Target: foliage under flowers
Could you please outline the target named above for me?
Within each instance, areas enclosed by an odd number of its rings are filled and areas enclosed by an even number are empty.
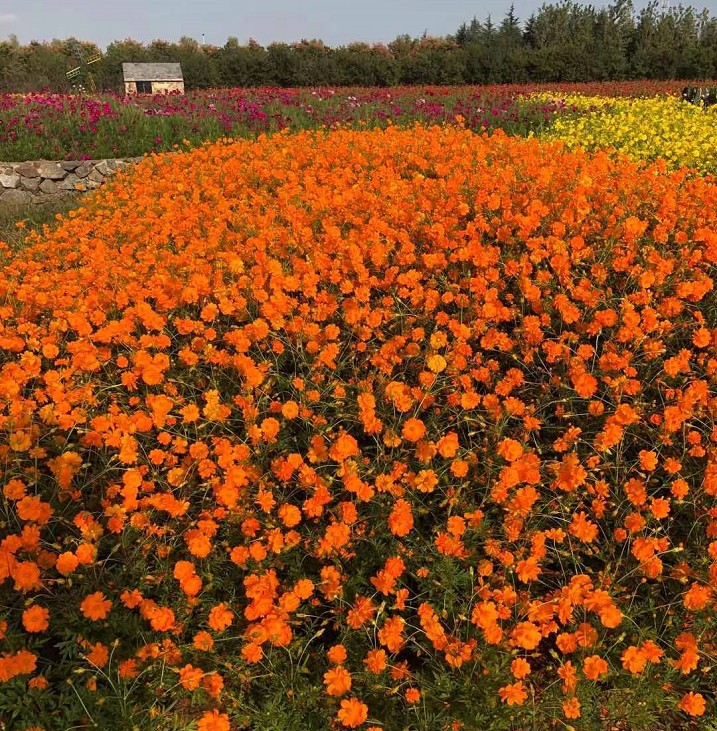
[[[555,94],[623,95],[678,94],[684,82],[635,82],[467,87],[428,87],[313,89],[218,89],[188,94],[129,97],[110,95],[95,98],[52,94],[0,95],[0,159],[16,161],[35,159],[81,159],[136,156],[148,152],[169,151],[186,141],[193,145],[227,136],[250,136],[287,128],[293,131],[340,125],[367,128],[414,124],[453,123],[459,115],[468,127],[478,131],[500,129],[515,134],[538,133],[556,117],[570,109]],[[524,98],[538,90],[550,90],[554,94],[538,101]]]
[[[612,147],[636,160],[664,158],[671,168],[688,167],[704,173],[717,173],[717,106],[704,108],[670,96],[635,99],[570,95],[560,99],[562,103],[577,112],[568,117],[556,118],[544,135],[547,139],[562,139],[570,146],[580,146],[590,150]],[[548,94],[542,94],[537,97],[546,102],[552,97]]]
[[[282,134],[145,160],[135,174],[154,179],[152,192],[123,176],[54,231],[17,252],[4,250],[0,287],[2,526],[0,549],[0,713],[16,728],[66,729],[88,721],[123,730],[150,718],[155,730],[196,724],[198,731],[258,728],[466,729],[600,727],[602,718],[641,725],[714,715],[717,578],[717,341],[714,267],[717,262],[717,187],[701,177],[534,140],[477,135],[457,127]]]

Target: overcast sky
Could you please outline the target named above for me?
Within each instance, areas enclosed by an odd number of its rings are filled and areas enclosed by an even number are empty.
[[[276,41],[294,41],[317,38],[332,46],[347,44],[352,41],[387,42],[404,33],[417,37],[427,31],[429,35],[443,36],[455,32],[460,25],[475,16],[481,21],[490,13],[498,22],[508,9],[511,0],[290,0],[0,0],[0,39],[16,34],[21,42],[71,37],[97,42],[103,49],[110,41],[131,38],[141,41],[150,41],[154,39],[177,40],[182,36],[189,36],[201,41],[203,33],[208,44],[223,45],[229,36],[236,36],[242,44],[253,38],[263,45]],[[542,0],[515,0],[516,15],[523,21],[542,4]],[[707,7],[712,16],[717,15],[717,0],[705,0],[694,3],[697,8]],[[636,0],[635,7],[643,7],[644,2]],[[592,4],[599,6],[601,2],[593,0]]]

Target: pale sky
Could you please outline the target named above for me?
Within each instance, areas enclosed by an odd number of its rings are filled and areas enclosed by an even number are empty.
[[[404,32],[415,38],[427,31],[429,35],[442,36],[454,33],[463,22],[468,22],[475,16],[482,22],[490,12],[495,22],[499,22],[509,8],[510,0],[305,0],[130,0],[0,0],[0,40],[16,33],[21,43],[71,37],[96,42],[103,48],[111,41],[129,38],[145,42],[158,38],[174,41],[185,35],[201,41],[203,33],[208,44],[223,45],[229,36],[236,36],[242,44],[253,38],[263,45],[276,41],[291,42],[306,39],[319,38],[332,47],[353,41],[388,42]],[[515,13],[523,21],[542,4],[542,0],[515,0]],[[695,3],[696,9],[706,7],[712,16],[717,15],[717,0],[705,0]],[[603,5],[598,1],[583,0],[583,4]],[[641,7],[646,3],[635,0],[635,7]],[[669,0],[674,6],[679,0]]]

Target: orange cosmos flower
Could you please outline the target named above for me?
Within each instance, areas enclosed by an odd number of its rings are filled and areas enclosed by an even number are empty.
[[[542,635],[535,624],[531,622],[520,622],[515,628],[511,634],[512,641],[515,645],[524,649],[531,650],[536,648],[542,639]]]
[[[511,672],[515,678],[520,679],[525,677],[530,674],[531,670],[531,666],[525,659],[521,658],[517,658],[512,661],[511,666]]]
[[[137,666],[137,659],[131,658],[121,662],[119,665],[118,672],[121,679],[131,679],[136,677],[139,673]]]
[[[221,603],[212,608],[209,613],[208,622],[209,627],[215,631],[221,632],[231,625],[234,619],[234,614],[225,603]]]
[[[573,694],[577,683],[577,672],[575,667],[572,662],[568,660],[559,668],[557,674],[563,681],[563,691],[568,694]]]
[[[45,676],[39,675],[28,680],[28,689],[46,690],[49,686],[49,682]],[[41,727],[30,727],[24,731],[44,731]]]
[[[220,712],[215,709],[211,711],[206,711],[197,723],[197,731],[230,731],[231,727],[228,715]]]
[[[20,499],[15,506],[18,517],[24,521],[33,521],[43,525],[47,523],[54,512],[49,504],[44,502],[38,496],[27,496]]]
[[[205,558],[211,552],[212,544],[208,536],[197,530],[187,531],[185,538],[190,553],[197,558]]]
[[[180,586],[183,592],[189,597],[195,597],[201,591],[203,584],[201,579],[196,575],[192,575],[180,583]]]
[[[210,673],[205,675],[202,681],[202,686],[211,697],[216,699],[220,697],[224,687],[224,681],[221,675],[215,672],[216,673]]]
[[[446,359],[441,355],[437,354],[429,357],[427,361],[427,365],[428,369],[434,373],[439,373],[445,370],[447,366]]]
[[[650,511],[655,519],[664,519],[669,515],[671,510],[670,501],[664,498],[654,498],[650,503]]]
[[[27,561],[22,562],[17,562],[11,569],[10,574],[14,580],[14,589],[24,593],[42,588],[42,583],[40,577],[40,571],[38,565],[33,562]]]
[[[596,655],[591,655],[593,656],[586,657],[583,662],[583,672],[588,679],[596,681],[608,673],[608,664],[604,659]]]
[[[389,530],[398,537],[402,537],[410,533],[414,525],[412,510],[410,503],[401,497],[396,501],[388,519]]]
[[[193,643],[195,648],[201,651],[211,651],[214,645],[214,641],[212,637],[208,632],[204,631],[200,631],[194,636]]]
[[[396,615],[389,618],[385,621],[378,633],[379,642],[386,647],[391,652],[398,652],[404,644],[404,640],[402,635],[405,624],[405,620],[401,617]]]
[[[243,646],[241,650],[241,654],[245,661],[252,664],[260,661],[263,656],[263,651],[260,645],[252,642]]]
[[[82,543],[76,549],[75,553],[80,565],[89,565],[94,561],[97,549],[95,545],[88,543]]]
[[[621,611],[613,605],[610,605],[599,612],[600,621],[606,628],[615,628],[622,622],[623,616]]]
[[[559,633],[556,638],[556,647],[564,654],[574,653],[578,646],[578,639],[576,635],[571,633]]]
[[[704,348],[708,346],[712,341],[712,336],[710,331],[706,328],[702,327],[696,331],[693,337],[692,341],[694,345],[698,348]]]
[[[706,702],[701,693],[689,692],[682,698],[677,707],[691,716],[696,717],[702,716],[705,712],[706,708]]]
[[[334,460],[338,462],[342,462],[351,457],[356,456],[360,453],[356,439],[347,433],[342,433],[332,445],[329,451],[329,456]]]
[[[581,717],[581,706],[579,700],[574,696],[563,701],[562,706],[564,714],[567,719],[576,719]]]
[[[268,417],[261,421],[260,427],[262,434],[269,443],[275,442],[281,426],[278,420],[272,417]]]
[[[201,413],[198,407],[194,404],[189,404],[178,411],[182,416],[185,423],[193,423],[200,419]]]
[[[518,561],[516,565],[516,574],[521,582],[527,583],[538,578],[541,572],[541,570],[538,561],[535,557],[530,557],[530,558]]]
[[[195,565],[190,561],[179,560],[175,564],[173,574],[174,578],[181,582],[185,581],[195,575]]]
[[[571,380],[576,393],[582,398],[590,398],[598,391],[598,382],[595,377],[586,372],[577,373],[571,374]]]
[[[557,476],[554,482],[554,486],[566,492],[571,492],[575,490],[584,483],[587,477],[587,471],[581,466],[577,453],[568,453],[555,468]]]
[[[640,645],[640,650],[649,662],[655,663],[659,663],[665,652],[652,640],[647,640]]]
[[[342,700],[337,716],[342,725],[351,728],[357,727],[364,723],[368,715],[368,706],[360,701],[356,698],[352,698]]]
[[[293,591],[300,599],[305,600],[311,597],[315,588],[313,581],[309,579],[301,579],[296,582]]]
[[[593,542],[597,538],[598,532],[598,526],[588,519],[585,511],[580,511],[574,514],[570,525],[567,532],[582,541],[589,543]]]
[[[0,683],[9,681],[16,676],[33,673],[36,669],[37,661],[37,656],[30,652],[24,649],[14,654],[5,653],[0,659]]]
[[[415,688],[408,688],[405,693],[405,698],[408,703],[417,703],[421,697],[421,693],[419,689]]]
[[[695,582],[693,582],[688,590],[683,596],[683,603],[685,607],[693,611],[699,611],[704,609],[711,605],[713,597],[713,593],[709,586],[700,585]]]
[[[201,668],[196,668],[189,663],[179,670],[179,682],[186,690],[193,691],[200,687],[204,672]]]
[[[151,600],[144,599],[140,605],[140,612],[143,617],[149,621],[152,628],[157,631],[167,631],[172,629],[175,625],[175,616],[173,610],[167,607],[161,607]]]
[[[111,610],[112,604],[111,600],[106,599],[105,595],[102,592],[98,591],[87,596],[80,604],[80,610],[84,616],[92,621],[98,621],[106,618]]]
[[[504,438],[499,444],[497,450],[498,455],[509,462],[517,461],[523,455],[524,451],[522,444],[515,440],[510,438]]]
[[[345,694],[351,689],[352,681],[351,676],[342,666],[338,666],[327,671],[324,675],[324,683],[326,687],[326,694],[333,696],[340,696]]]
[[[331,663],[339,665],[345,662],[347,657],[346,649],[343,645],[340,644],[332,646],[327,653],[327,657]]]
[[[425,424],[419,419],[415,418],[410,418],[403,424],[402,433],[403,438],[410,442],[414,443],[422,439],[426,432]]]
[[[634,674],[640,674],[644,669],[647,662],[647,658],[643,652],[636,646],[630,646],[623,652],[621,657],[623,668]]]
[[[321,569],[320,575],[322,580],[320,584],[320,592],[328,599],[332,599],[342,594],[342,577],[338,570],[332,566],[326,566]]]
[[[290,504],[282,504],[279,508],[277,512],[280,519],[285,527],[291,528],[297,525],[301,522],[301,512],[298,507]]]
[[[438,475],[432,470],[420,470],[413,480],[413,485],[419,492],[426,493],[433,492],[438,484]]]
[[[509,706],[516,705],[522,705],[527,698],[527,693],[524,685],[522,681],[518,681],[518,682],[501,687],[498,691],[501,701]]]
[[[45,608],[38,605],[33,605],[25,610],[22,615],[22,623],[27,632],[36,633],[45,631],[49,625],[49,611]]]
[[[380,674],[387,666],[387,653],[382,649],[373,649],[368,652],[364,661],[364,663],[369,671],[375,674]]]
[[[27,488],[20,480],[12,479],[7,481],[3,488],[3,495],[10,500],[19,500],[25,496]]]
[[[109,649],[102,643],[99,642],[88,646],[89,651],[86,655],[86,658],[90,664],[96,667],[104,667],[109,662]]]
[[[131,591],[127,590],[123,591],[120,598],[124,606],[129,609],[133,609],[139,606],[143,602],[143,597],[140,591],[135,589]]]
[[[449,459],[453,458],[457,454],[459,447],[459,443],[458,434],[454,432],[450,432],[442,437],[436,444],[437,452],[443,457]]]
[[[658,456],[654,451],[642,450],[638,454],[641,469],[645,471],[654,471],[658,464]]]

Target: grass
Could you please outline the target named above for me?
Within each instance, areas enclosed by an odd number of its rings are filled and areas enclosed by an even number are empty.
[[[10,249],[15,249],[23,245],[29,233],[34,230],[40,230],[45,226],[54,227],[62,215],[77,207],[79,203],[79,195],[70,195],[51,199],[46,202],[25,204],[4,204],[0,200],[0,242],[4,242]]]

